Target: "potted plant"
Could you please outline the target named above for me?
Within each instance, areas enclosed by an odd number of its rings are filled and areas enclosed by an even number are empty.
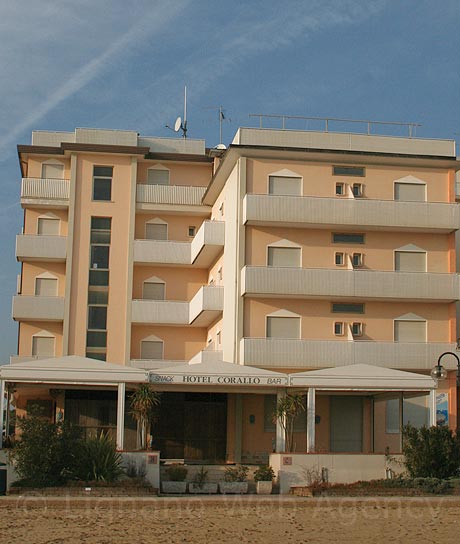
[[[147,449],[147,436],[150,429],[151,425],[157,414],[157,407],[159,406],[161,399],[161,393],[153,390],[151,384],[140,384],[136,391],[132,395],[129,402],[130,402],[131,414],[138,424],[138,445],[139,449],[143,450]]]
[[[249,471],[249,467],[242,465],[238,465],[234,467],[227,467],[224,474],[224,482],[219,482],[219,487],[220,493],[225,494],[244,494],[248,492],[248,485],[247,476]]]
[[[172,494],[177,494],[186,493],[187,488],[186,477],[188,472],[187,468],[182,465],[178,464],[170,465],[166,471],[169,479],[170,480],[162,482],[162,492]]]
[[[279,422],[284,431],[285,443],[285,452],[288,453],[294,451],[294,427],[296,418],[303,412],[305,411],[305,396],[299,393],[286,394],[286,395],[278,400],[273,415],[273,423]]]
[[[256,485],[257,494],[271,494],[272,492],[273,481],[275,474],[272,467],[268,465],[262,465],[254,472],[254,478]]]
[[[193,481],[189,485],[189,493],[196,494],[210,494],[217,493],[217,484],[207,482],[208,476],[208,471],[202,466],[200,470],[195,475]]]

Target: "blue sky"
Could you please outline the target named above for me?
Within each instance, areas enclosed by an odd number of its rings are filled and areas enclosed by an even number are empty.
[[[72,0],[3,0],[0,4],[0,218],[2,264],[0,270],[0,362],[5,362],[16,349],[16,326],[9,317],[19,269],[14,256],[15,235],[21,231],[22,213],[19,203],[20,175],[16,151],[17,143],[29,143],[31,130],[71,130],[77,127],[132,129],[149,136],[172,136],[164,126],[182,112],[184,83],[188,90],[188,119],[189,137],[205,138],[209,147],[218,144],[218,114],[209,107],[222,105],[229,120],[224,123],[224,143],[229,143],[238,126],[254,126],[256,120],[248,118],[249,113],[261,113],[419,122],[418,137],[459,138],[460,128],[460,5],[457,0],[280,0],[213,1],[203,0]]]

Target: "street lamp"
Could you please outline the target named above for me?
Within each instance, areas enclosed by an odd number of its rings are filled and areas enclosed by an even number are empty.
[[[455,353],[451,352],[445,352],[439,356],[438,361],[436,366],[432,369],[430,374],[433,379],[442,380],[447,379],[447,371],[441,364],[441,360],[444,356],[449,355],[454,356],[457,361],[457,371],[456,378],[457,386],[460,386],[460,359]]]

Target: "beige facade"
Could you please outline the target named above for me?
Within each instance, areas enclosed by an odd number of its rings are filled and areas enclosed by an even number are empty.
[[[135,132],[76,129],[75,133],[34,133],[33,145],[19,146],[22,173],[21,204],[24,209],[24,230],[15,243],[22,270],[19,290],[13,304],[13,316],[19,323],[18,354],[11,360],[72,355],[93,357],[121,365],[157,370],[208,358],[238,365],[247,365],[283,372],[296,372],[361,363],[427,374],[442,351],[455,351],[459,332],[456,309],[460,295],[457,243],[460,215],[455,193],[455,174],[459,167],[451,142],[385,137],[314,133],[288,131],[240,129],[228,151],[206,150],[202,141],[139,137]],[[164,413],[181,409],[180,421],[187,421],[187,412],[226,422],[215,436],[185,437],[195,427],[192,421],[170,437],[160,424],[161,444],[174,457],[174,441],[183,444],[177,456],[200,459],[200,447],[210,459],[255,462],[268,459],[278,440],[269,412],[280,390],[271,386],[259,391],[181,387],[164,389]],[[345,451],[398,451],[401,436],[388,428],[395,406],[377,402],[373,395],[353,396],[345,403],[332,391],[316,395],[316,452],[340,451],[341,444],[334,421],[341,409],[360,414],[356,442],[343,446]],[[450,426],[457,428],[457,387],[452,379],[442,387],[448,396]],[[308,451],[307,418],[295,432],[296,451]],[[22,399],[18,388],[18,402],[24,408],[31,391]],[[201,443],[215,441],[213,453]]]

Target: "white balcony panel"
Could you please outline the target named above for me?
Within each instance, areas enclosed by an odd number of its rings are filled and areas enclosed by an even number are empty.
[[[189,322],[195,326],[208,326],[219,317],[223,310],[223,287],[217,286],[202,286],[190,302],[189,315]]]
[[[217,363],[223,361],[223,352],[220,350],[211,350],[205,349],[198,352],[191,360],[190,358],[189,364],[212,363]]]
[[[18,295],[13,297],[13,319],[20,321],[29,320],[52,321],[62,321],[64,317],[64,297],[32,296]]]
[[[143,359],[132,359],[129,363],[131,367],[147,370],[151,370],[158,369],[168,368],[176,366],[182,366],[188,363],[184,360],[180,361],[174,360],[165,360]]]
[[[156,204],[175,205],[202,206],[202,199],[207,187],[202,187],[171,185],[166,186],[162,185],[137,184],[137,203]]]
[[[66,255],[67,237],[63,236],[31,235],[18,235],[16,238],[16,256],[19,261],[28,260],[35,260],[62,261],[66,261]]]
[[[460,212],[458,204],[427,202],[408,202],[343,198],[300,197],[248,194],[244,197],[243,220],[247,224],[276,225],[281,223],[286,226],[303,228],[307,226],[312,228],[341,227],[354,230],[358,229],[409,230],[438,231],[449,232],[460,228]]]
[[[65,179],[26,178],[22,178],[21,191],[21,204],[38,204],[46,206],[67,207],[70,194],[70,181]]]
[[[246,267],[242,270],[241,295],[269,296],[325,298],[336,297],[346,298],[355,297],[362,299],[401,300],[417,300],[437,302],[451,302],[460,299],[460,274],[423,273],[337,269],[309,269],[285,267]]]
[[[187,302],[166,301],[148,300],[132,300],[132,316],[131,318],[133,323],[155,324],[176,325],[188,325],[189,305]]]
[[[241,357],[244,364],[253,365],[268,368],[276,368],[309,369],[331,367],[362,363],[390,368],[406,370],[431,370],[436,363],[437,359],[441,353],[455,350],[457,345],[450,343],[409,343],[358,341],[335,341],[253,338],[242,338],[241,343]]]
[[[208,221],[203,222],[191,243],[191,262],[195,264],[205,264],[210,265],[217,257],[223,248],[225,240],[225,223],[220,221]]]
[[[134,262],[138,264],[166,264],[187,265],[191,265],[190,246],[190,242],[184,242],[162,241],[150,240],[134,240]]]

